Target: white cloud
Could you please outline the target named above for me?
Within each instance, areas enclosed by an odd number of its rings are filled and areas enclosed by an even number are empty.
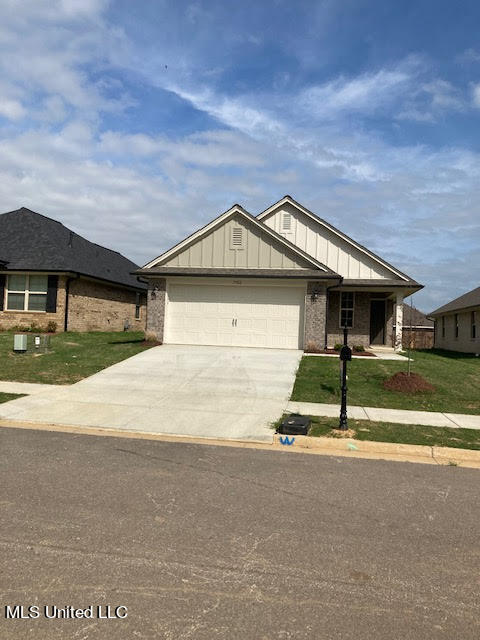
[[[24,205],[59,219],[90,239],[119,250],[142,264],[237,201],[257,212],[287,192],[414,277],[434,285],[421,294],[425,308],[433,308],[446,287],[453,298],[460,276],[466,289],[470,286],[480,233],[476,208],[479,198],[480,156],[460,148],[435,151],[423,146],[395,146],[385,143],[379,134],[352,125],[353,120],[379,115],[389,118],[423,119],[433,123],[442,114],[465,109],[466,98],[452,85],[434,76],[420,59],[413,57],[382,69],[373,70],[356,77],[339,77],[295,92],[288,88],[292,78],[286,75],[275,91],[226,95],[214,87],[221,69],[211,59],[199,82],[185,61],[194,57],[193,49],[181,61],[174,82],[150,69],[149,62],[121,30],[105,22],[105,1],[27,1],[20,3],[6,0],[2,8],[0,72],[2,76],[0,112],[11,120],[0,132],[0,203],[3,211]],[[173,138],[143,130],[140,118],[137,133],[123,132],[121,119],[109,119],[108,132],[102,129],[102,113],[117,113],[132,103],[118,79],[125,70],[139,80],[168,89],[218,121],[218,128]],[[471,92],[480,107],[480,85],[474,85]],[[192,9],[192,20],[207,19]],[[27,118],[27,129],[21,130],[22,118]],[[159,43],[157,57],[165,57]]]
[[[480,108],[480,83],[479,83],[472,85],[472,93],[473,103],[475,107]]]
[[[0,98],[0,115],[1,115],[11,120],[17,120],[22,118],[26,115],[26,111],[23,106],[19,101],[10,99]]]
[[[304,91],[300,97],[300,103],[307,109],[310,114],[314,114],[318,119],[337,120],[345,112],[361,112],[365,114],[372,114],[384,108],[386,104],[391,104],[412,80],[409,71],[397,70],[381,70],[375,73],[368,73],[352,79],[341,77],[322,85],[311,87]]]

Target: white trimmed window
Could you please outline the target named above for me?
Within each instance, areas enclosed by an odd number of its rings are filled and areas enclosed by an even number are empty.
[[[341,292],[340,319],[340,328],[347,326],[347,328],[353,328],[354,304],[354,292]]]
[[[6,285],[6,302],[5,309],[11,311],[33,311],[46,312],[48,281],[48,275],[21,274],[23,275],[8,275]]]

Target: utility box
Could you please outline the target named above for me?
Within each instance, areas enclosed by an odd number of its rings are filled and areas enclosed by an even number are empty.
[[[284,419],[278,429],[278,433],[286,435],[307,435],[310,425],[311,421],[309,417],[298,415],[300,414],[292,414]]]
[[[15,334],[14,337],[14,349],[13,347],[14,352],[23,353],[27,352],[27,339],[28,339],[27,335],[21,334]]]

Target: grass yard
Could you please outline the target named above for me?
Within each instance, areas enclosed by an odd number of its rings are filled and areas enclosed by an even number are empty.
[[[2,332],[0,336],[0,379],[4,381],[12,381],[54,384],[72,384],[105,368],[153,346],[144,342],[144,332],[118,332],[62,333],[51,336],[49,353],[33,353],[17,354],[13,353],[13,332]],[[33,337],[29,335],[29,345]]]
[[[354,360],[348,364],[348,403],[354,405],[391,408],[473,414],[480,414],[480,359],[468,354],[462,354],[437,350],[413,351],[412,371],[422,376],[435,387],[435,391],[409,394],[383,389],[383,382],[392,375],[400,371],[406,371],[406,362],[378,360]],[[297,401],[324,403],[340,403],[339,363],[338,359],[322,357],[303,357],[299,367],[291,399]]]
[[[22,397],[26,394],[18,394],[6,393],[0,392],[0,403],[8,402],[9,401]]]
[[[480,430],[447,428],[413,425],[407,425],[348,419],[348,427],[355,432],[354,439],[365,441],[371,441],[395,443],[435,446],[480,450]],[[334,428],[338,426],[338,418],[312,417],[312,422],[309,433],[310,436],[339,437],[339,432]]]

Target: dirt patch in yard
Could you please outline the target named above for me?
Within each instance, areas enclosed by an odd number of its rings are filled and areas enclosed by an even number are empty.
[[[435,387],[419,374],[413,373],[408,374],[407,372],[401,371],[403,372],[398,372],[383,382],[384,388],[391,391],[395,391],[403,393],[414,393],[431,392],[435,391]]]

